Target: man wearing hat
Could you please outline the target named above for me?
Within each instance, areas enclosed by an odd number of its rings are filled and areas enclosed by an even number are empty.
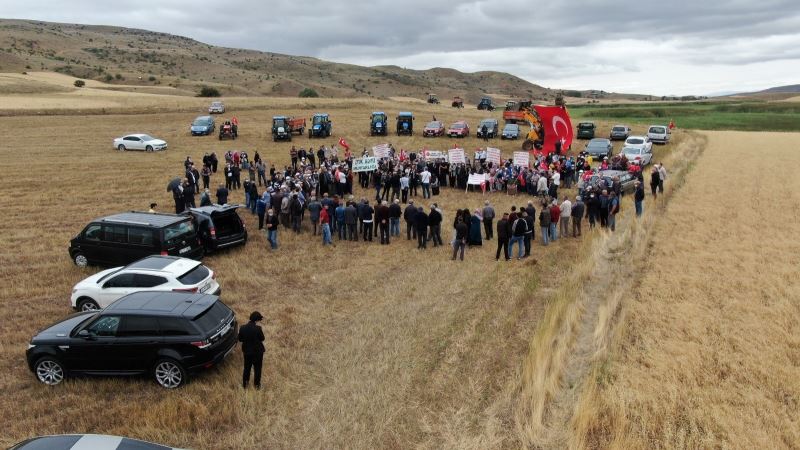
[[[238,339],[242,344],[242,349],[244,360],[244,366],[242,383],[243,388],[247,388],[249,382],[251,367],[254,372],[254,385],[256,389],[260,389],[261,385],[261,377],[263,357],[265,350],[264,343],[265,337],[262,329],[256,322],[262,321],[263,317],[260,312],[256,311],[250,314],[249,322],[241,327],[239,331]]]

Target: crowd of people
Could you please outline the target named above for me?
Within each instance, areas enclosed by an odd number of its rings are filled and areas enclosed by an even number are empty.
[[[528,203],[503,213],[495,225],[495,212],[488,200],[482,209],[455,211],[452,228],[453,259],[463,259],[465,247],[482,245],[482,240],[498,239],[496,257],[510,260],[516,244],[518,260],[529,256],[538,217],[542,246],[570,235],[575,238],[581,237],[583,219],[587,219],[589,230],[598,227],[614,231],[624,190],[618,176],[608,181],[597,172],[609,169],[626,170],[635,177],[634,202],[637,216],[643,213],[644,175],[638,166],[620,157],[595,161],[585,152],[574,156],[533,154],[531,166],[517,166],[510,160],[496,164],[485,159],[485,152],[475,153],[477,157],[460,164],[451,164],[439,154],[432,158],[428,152],[410,153],[390,147],[388,156],[379,159],[376,170],[353,172],[354,156],[347,147],[341,153],[336,145],[329,147],[322,145],[319,150],[291,147],[288,156],[290,163],[277,170],[274,164],[268,166],[257,151],[251,159],[245,151],[229,151],[224,154],[224,165],[220,167],[216,153],[204,154],[200,172],[189,155],[184,162],[185,177],[172,187],[176,214],[195,206],[195,196],[200,192],[200,205],[228,204],[233,192],[241,191],[245,208],[258,217],[258,230],[265,230],[271,249],[278,249],[279,228],[298,234],[307,229],[315,236],[320,235],[322,245],[334,245],[334,241],[377,241],[384,246],[401,235],[401,224],[405,224],[406,240],[417,240],[417,248],[423,250],[444,245],[442,237],[443,208],[432,198],[439,195],[441,188],[529,195]],[[649,172],[652,198],[662,191],[667,172],[662,164],[655,164]],[[374,189],[373,203],[365,196],[355,198],[354,182],[368,192]],[[211,180],[220,168],[224,178],[212,195]],[[481,186],[467,183],[473,174],[483,175]],[[574,186],[578,193],[574,198],[559,193]],[[365,148],[361,157],[371,156]]]

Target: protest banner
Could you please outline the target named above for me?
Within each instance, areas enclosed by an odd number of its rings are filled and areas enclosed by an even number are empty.
[[[439,151],[426,150],[423,154],[425,160],[428,161],[440,161],[445,160],[448,158],[447,157],[443,152]]]
[[[455,148],[448,151],[448,159],[451,164],[465,164],[466,160],[464,150],[460,148]]]
[[[473,173],[469,175],[467,182],[467,190],[464,191],[467,192],[469,185],[476,185],[480,186],[483,193],[485,193],[486,182],[488,174]]]
[[[513,162],[514,166],[529,167],[530,156],[528,152],[523,151],[513,152]]]
[[[357,172],[376,171],[378,167],[377,158],[375,157],[363,157],[361,158],[357,158],[353,160],[352,171]]]
[[[486,158],[487,162],[491,162],[495,165],[499,165],[501,161],[501,153],[500,149],[487,147],[486,152]]]
[[[386,158],[390,157],[390,151],[389,144],[380,144],[372,147],[373,155],[377,158]]]

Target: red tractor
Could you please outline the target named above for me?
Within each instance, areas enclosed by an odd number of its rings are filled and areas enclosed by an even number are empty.
[[[238,120],[236,117],[232,117],[231,120],[227,120],[220,126],[219,133],[219,140],[223,140],[225,138],[230,138],[234,140],[238,137]]]

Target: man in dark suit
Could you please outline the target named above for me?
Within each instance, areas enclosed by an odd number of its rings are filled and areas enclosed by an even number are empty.
[[[257,311],[251,313],[248,323],[240,328],[239,332],[238,339],[242,344],[242,350],[244,358],[243,384],[243,388],[246,388],[249,382],[251,367],[254,372],[254,385],[256,389],[260,389],[261,385],[261,377],[263,357],[265,350],[264,343],[265,337],[261,327],[255,323],[261,321],[264,317]]]

